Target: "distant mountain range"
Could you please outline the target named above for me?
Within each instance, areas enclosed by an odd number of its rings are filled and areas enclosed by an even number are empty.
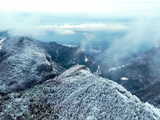
[[[44,48],[47,53],[51,55],[52,60],[59,64],[61,66],[67,69],[73,66],[74,65],[78,65],[76,64],[82,65],[86,65],[93,73],[98,71],[99,68],[100,70],[100,66],[102,66],[101,62],[98,60],[87,54],[79,47],[69,47],[62,45],[55,43],[57,42],[44,43],[46,42],[37,41],[38,44],[43,48]]]

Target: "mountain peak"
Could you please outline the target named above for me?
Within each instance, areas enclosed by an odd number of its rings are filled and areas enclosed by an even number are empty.
[[[52,61],[50,56],[39,46],[31,39],[27,37],[9,37],[2,41],[1,39],[0,60],[0,85],[1,83],[0,89],[0,93],[7,93],[9,92],[22,90],[35,85],[36,84],[46,79],[46,77],[51,76],[53,76],[60,73],[59,72],[57,65],[53,62]]]

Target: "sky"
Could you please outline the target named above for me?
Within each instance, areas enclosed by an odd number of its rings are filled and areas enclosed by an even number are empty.
[[[129,15],[141,13],[146,11],[148,15],[148,13],[152,13],[152,11],[157,12],[159,12],[159,4],[160,4],[159,0],[13,0],[15,1],[9,0],[1,0],[0,8],[1,10],[14,11],[12,10],[19,11],[28,11],[32,12],[34,11],[43,12],[62,13],[84,13],[101,14],[105,14],[110,15],[108,14],[124,15]]]
[[[125,43],[132,43],[128,47],[132,46],[136,46],[142,43],[149,43],[153,44],[160,39],[159,31],[160,31],[160,0],[0,0],[0,30],[10,30],[13,35],[29,35],[35,37],[40,36],[44,36],[48,34],[47,32],[52,32],[59,35],[63,35],[67,37],[67,35],[76,35],[79,31],[84,33],[82,34],[89,40],[91,40],[92,36],[96,36],[95,32],[103,31],[110,32],[129,32],[123,38],[115,39],[116,42],[113,48],[120,47],[116,44],[120,41],[122,46]]]
[[[160,1],[158,0],[13,0],[15,1],[9,0],[0,0],[0,18],[1,20],[0,29],[7,28],[7,25],[9,25],[11,29],[14,25],[16,22],[16,26],[21,26],[17,24],[20,23],[26,25],[30,24],[31,26],[35,25],[36,26],[43,26],[43,24],[51,29],[51,25],[54,25],[54,28],[56,28],[55,24],[56,24],[60,23],[53,19],[53,17],[61,17],[62,19],[67,19],[65,24],[65,20],[63,20],[62,24],[60,25],[67,24],[78,24],[78,20],[90,19],[90,21],[84,21],[87,23],[95,23],[93,20],[97,19],[97,23],[103,23],[105,22],[107,28],[111,26],[115,27],[116,30],[116,25],[120,27],[121,26],[123,30],[124,28],[124,24],[126,25],[127,23],[119,23],[118,19],[119,21],[120,19],[137,20],[143,20],[144,22],[148,20],[159,20],[160,18],[159,16],[160,12]],[[108,23],[109,19],[113,21],[115,22]],[[48,20],[46,24],[44,21],[44,18],[46,21],[48,16]],[[96,24],[92,24],[94,28],[94,26]],[[115,25],[110,25],[112,24],[117,24]],[[50,22],[51,20],[52,18],[52,22]],[[6,27],[2,27],[2,26],[6,26]],[[72,28],[75,27],[74,25]]]

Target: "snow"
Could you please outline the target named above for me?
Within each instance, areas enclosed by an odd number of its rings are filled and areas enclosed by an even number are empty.
[[[67,44],[63,44],[63,46],[70,47],[76,47],[78,46]]]
[[[86,58],[85,56],[85,62],[89,61],[88,60],[87,56]]]
[[[159,47],[159,46],[158,44],[153,47],[157,48]]]
[[[100,50],[90,49],[90,52],[93,53],[100,53],[102,51]]]
[[[93,116],[89,116],[85,119],[88,120],[98,120]]]
[[[131,64],[125,64],[127,65],[122,65],[117,67],[111,68],[108,70],[110,72],[115,70],[120,69],[129,65]]]
[[[98,67],[95,73],[94,74],[100,75],[101,73],[100,66],[98,64]]]
[[[7,38],[4,38],[0,40],[0,51],[2,46],[3,41],[7,40],[5,39]]]
[[[128,78],[124,77],[122,77],[121,80],[125,80],[123,81],[128,80],[130,80]]]
[[[110,67],[109,72],[112,71],[116,70],[118,68],[111,68]]]

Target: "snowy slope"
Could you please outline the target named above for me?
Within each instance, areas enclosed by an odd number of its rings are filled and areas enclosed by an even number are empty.
[[[52,77],[59,73],[59,69],[61,69],[54,63],[53,63],[49,55],[31,39],[26,37],[12,37],[5,39],[1,40],[0,45],[1,46],[0,53],[0,95],[4,94],[9,92],[18,91],[28,88],[35,85],[36,84],[47,79],[49,78],[47,77]]]
[[[114,82],[107,79],[102,78],[96,75],[91,74],[88,68],[81,66],[77,65],[69,69],[57,77],[53,79],[49,80],[42,84],[38,85],[31,89],[18,93],[13,93],[6,96],[0,99],[1,109],[0,116],[1,120],[3,120],[8,118],[13,119],[32,119],[37,120],[41,119],[46,120],[160,120],[160,111],[147,103],[142,103],[137,97],[132,95],[128,92],[121,86]]]

